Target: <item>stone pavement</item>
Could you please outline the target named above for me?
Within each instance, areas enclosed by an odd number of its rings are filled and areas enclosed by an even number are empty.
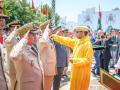
[[[100,78],[98,77],[94,77],[91,73],[91,77],[89,90],[109,90],[107,89],[103,86],[100,84],[98,79]],[[61,82],[61,86],[60,90],[71,90],[69,89],[70,87],[70,82],[68,81],[66,82]]]

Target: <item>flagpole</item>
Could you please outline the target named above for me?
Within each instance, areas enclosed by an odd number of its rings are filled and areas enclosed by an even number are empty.
[[[52,27],[55,27],[55,12],[56,0],[50,0],[52,1],[51,5],[52,3],[52,19],[51,17],[52,21]]]
[[[102,24],[101,26],[102,22],[101,24],[102,18],[102,13],[100,8],[100,4],[99,5],[98,17],[98,29],[102,29]]]
[[[41,15],[39,16],[41,16],[40,21],[40,25],[42,22],[42,0],[41,2],[40,11]]]

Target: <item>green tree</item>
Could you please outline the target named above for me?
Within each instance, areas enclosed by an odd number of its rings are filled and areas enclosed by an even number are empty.
[[[48,9],[48,15],[45,15],[46,5],[43,5],[42,11],[44,12],[41,13],[39,8],[37,6],[36,10],[32,10],[30,3],[27,2],[27,0],[4,0],[5,6],[5,14],[9,16],[9,18],[8,22],[10,22],[17,19],[21,21],[21,25],[22,25],[29,22],[33,22],[37,24],[40,24],[47,20],[51,18],[51,12],[52,12],[51,8],[47,5]],[[54,25],[58,25],[58,24],[60,20],[60,17],[57,13],[56,15],[56,24]]]
[[[6,0],[5,4],[5,8],[6,10],[5,9],[6,13],[5,11],[6,15],[10,16],[9,17],[9,22],[13,21],[14,20],[18,19],[22,22],[20,23],[23,24],[33,21],[35,12],[32,10],[29,4],[29,2],[28,4],[26,0],[19,1],[21,0]]]

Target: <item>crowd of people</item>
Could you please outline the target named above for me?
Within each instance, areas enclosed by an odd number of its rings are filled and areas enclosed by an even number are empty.
[[[48,21],[38,26],[33,23],[28,23],[22,26],[20,26],[20,22],[19,20],[6,24],[6,20],[8,17],[2,13],[1,15],[0,13],[0,90],[59,90],[60,88],[61,79],[67,77],[69,77],[68,76],[67,72],[69,63],[71,63],[70,86],[70,90],[88,90],[90,81],[91,70],[94,75],[100,75],[100,70],[101,68],[108,72],[109,72],[111,67],[115,68],[115,72],[116,74],[120,74],[120,31],[116,31],[115,29],[109,32],[104,32],[100,29],[97,33],[92,31],[89,27],[84,25],[80,25],[74,28],[74,33],[70,34],[69,30],[65,28],[64,29],[60,26],[54,28],[50,28],[50,21]],[[100,48],[94,49],[94,45],[103,46],[103,48],[99,49]],[[92,67],[93,61],[95,62],[93,68]]]
[[[0,26],[1,38],[0,36],[1,56],[1,60],[0,78],[1,78],[0,85],[0,90],[51,90],[52,87],[53,89],[54,90],[59,90],[61,78],[64,71],[64,67],[67,67],[68,63],[68,59],[69,49],[63,45],[57,42],[56,42],[49,38],[48,33],[44,27],[46,27],[46,22],[48,25],[49,21],[45,22],[44,24],[40,26],[38,30],[35,29],[33,23],[29,23],[20,27],[19,23],[21,23],[18,20],[10,23],[5,26],[8,26],[7,30],[4,30],[5,24],[5,19],[8,18],[4,16],[6,15],[1,15]],[[68,31],[67,30],[67,29],[62,30],[62,28],[60,27],[58,27],[54,29],[54,33],[60,30],[59,34],[63,36],[64,36],[64,32]],[[65,71],[64,75],[67,75]]]
[[[20,27],[17,23],[19,23],[19,21],[13,22],[8,24],[7,26],[8,26],[7,30],[4,30],[6,25],[5,26],[5,21],[7,17],[3,14],[0,16],[0,41],[1,57],[0,62],[1,60],[0,67],[1,68],[0,73],[1,78],[0,85],[0,90],[51,90],[51,89],[55,90],[59,90],[60,86],[60,82],[63,74],[66,75],[65,69],[68,67],[68,58],[71,63],[72,64],[72,68],[70,78],[70,90],[87,90],[89,86],[90,78],[91,67],[93,59],[93,50],[89,35],[89,28],[86,26],[79,26],[74,29],[74,38],[66,36],[68,31],[67,29],[63,29],[60,27],[56,27],[58,28],[51,29],[49,25],[49,21],[48,21],[38,27],[34,25],[36,24],[30,23],[26,24]],[[71,51],[73,52],[72,57],[69,59],[69,55]],[[69,49],[71,48],[72,50]]]
[[[51,89],[55,90],[59,90],[60,86],[61,79],[63,76],[63,74],[67,76],[66,70],[65,70],[69,63],[69,61],[72,65],[70,77],[70,90],[88,90],[90,79],[91,68],[92,66],[93,60],[95,60],[95,64],[93,68],[92,69],[93,74],[96,75],[100,75],[100,67],[108,72],[110,67],[115,67],[115,70],[117,74],[119,74],[120,66],[120,32],[115,32],[117,31],[113,30],[110,32],[106,32],[100,31],[96,34],[91,31],[89,27],[85,26],[79,26],[75,27],[74,32],[71,37],[68,32],[68,29],[62,29],[61,26],[51,29],[49,25],[49,21],[46,22],[39,26],[40,27],[35,26],[35,24],[31,23],[26,24],[20,27],[19,22],[20,24],[19,20],[17,21],[12,22],[6,25],[5,24],[6,16],[2,14],[0,17],[0,41],[1,53],[1,57],[0,62],[1,60],[0,72],[0,76],[1,80],[0,85],[0,90],[51,90]],[[94,45],[99,45],[105,47],[102,49],[94,50]],[[5,27],[6,26],[9,28],[5,29]],[[72,52],[72,56],[70,56],[71,54]]]
[[[95,50],[94,56],[95,58],[95,63],[93,68],[92,71],[94,75],[100,75],[100,68],[104,69],[105,71],[109,72],[110,68],[112,68],[119,69],[115,67],[117,66],[116,65],[119,59],[120,55],[120,31],[118,30],[113,30],[115,29],[111,30],[110,32],[104,32],[100,30],[98,32],[96,36],[93,34],[92,35],[91,42],[92,40],[93,45],[100,45],[104,46],[104,49],[99,50]],[[120,73],[119,71],[118,73]]]

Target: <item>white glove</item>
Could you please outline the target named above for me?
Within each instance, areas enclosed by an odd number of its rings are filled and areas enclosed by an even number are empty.
[[[28,31],[24,36],[13,48],[10,54],[10,57],[14,58],[20,55],[20,53],[21,55],[24,48],[27,44],[28,40],[27,41],[28,35],[30,31]]]
[[[43,39],[45,40],[49,40],[49,24],[48,24],[42,36]]]

